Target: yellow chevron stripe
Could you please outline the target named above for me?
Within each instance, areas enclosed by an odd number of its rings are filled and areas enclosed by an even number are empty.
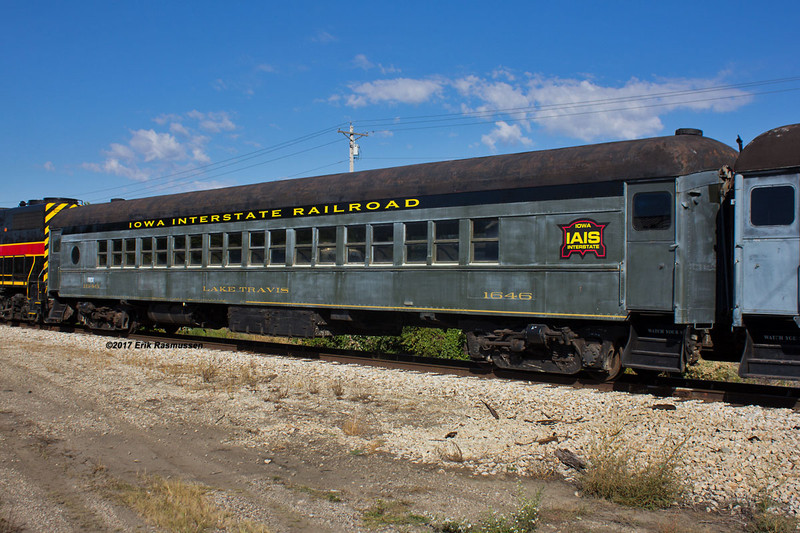
[[[50,212],[45,216],[45,224],[49,223],[50,220],[57,214],[66,207],[67,207],[68,204],[60,204],[56,207]],[[50,205],[52,204],[48,204],[48,206]]]

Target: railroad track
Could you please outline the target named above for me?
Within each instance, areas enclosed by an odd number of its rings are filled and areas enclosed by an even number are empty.
[[[431,358],[400,354],[377,354],[351,350],[324,348],[284,343],[196,336],[177,334],[171,335],[154,332],[129,334],[125,339],[147,343],[198,344],[207,349],[245,352],[322,360],[332,362],[462,376],[472,376],[490,379],[496,378],[607,391],[615,391],[636,394],[649,394],[662,398],[669,398],[680,401],[697,400],[709,402],[724,402],[736,405],[756,405],[767,407],[800,410],[800,387],[787,387],[746,383],[721,382],[661,376],[656,377],[625,374],[610,382],[599,382],[583,375],[571,376],[502,370],[481,362]],[[80,333],[105,335],[118,338],[115,334],[86,330],[79,327],[71,328],[56,327],[51,329]],[[36,327],[29,324],[11,324],[24,327]]]

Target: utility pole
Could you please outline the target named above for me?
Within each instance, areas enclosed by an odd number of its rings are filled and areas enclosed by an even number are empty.
[[[354,160],[359,154],[359,146],[355,141],[357,137],[363,137],[368,136],[368,133],[354,133],[353,126],[351,121],[349,131],[338,130],[338,132],[344,134],[349,140],[349,171],[350,173],[354,172]]]

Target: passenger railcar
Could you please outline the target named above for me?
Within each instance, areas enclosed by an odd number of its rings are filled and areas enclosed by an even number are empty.
[[[715,283],[714,222],[720,199],[719,167],[735,163],[736,151],[693,130],[674,136],[378,170],[86,206],[58,216],[52,237],[59,242],[58,275],[51,285],[53,297],[75,309],[80,320],[96,328],[125,330],[135,323],[229,326],[233,330],[277,335],[310,336],[349,332],[394,333],[405,323],[461,328],[467,331],[469,355],[504,367],[566,373],[587,369],[613,374],[624,364],[636,368],[682,371],[688,354],[697,350],[715,319]]]
[[[0,242],[0,305],[4,319],[59,323],[75,320],[97,329],[126,332],[140,324],[175,329],[181,326],[228,327],[234,331],[306,337],[346,333],[394,334],[406,324],[463,328],[470,357],[507,368],[571,374],[585,369],[610,377],[626,366],[643,371],[680,372],[707,349],[741,361],[741,375],[800,379],[800,192],[800,124],[768,131],[738,153],[696,130],[678,130],[675,136],[409,166],[85,206],[75,210],[76,200],[47,200],[0,212],[3,232]]]
[[[798,211],[800,204],[800,125],[796,124],[771,130],[757,137],[742,150],[733,169],[734,229],[733,266],[733,327],[745,329],[746,339],[740,375],[800,379],[800,230]]]

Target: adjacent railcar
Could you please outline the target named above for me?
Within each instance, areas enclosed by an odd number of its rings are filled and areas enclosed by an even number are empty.
[[[185,325],[226,326],[236,331],[308,337],[341,333],[394,333],[407,323],[462,328],[467,332],[469,355],[504,367],[565,373],[587,369],[614,375],[623,363],[633,368],[678,371],[710,340],[708,332],[716,319],[716,222],[722,189],[717,170],[735,162],[736,151],[691,129],[674,136],[385,169],[93,205],[63,212],[54,220],[52,234],[59,247],[57,276],[51,277],[50,290],[58,309],[73,309],[80,320],[94,328],[125,330],[140,322],[172,328]],[[52,322],[63,319],[60,310],[47,318]]]
[[[800,215],[800,123],[773,129],[757,137],[743,149],[733,169],[734,227],[733,266],[734,273],[733,300],[733,326],[746,331],[746,341],[740,369],[740,375],[794,379],[800,378]]]
[[[0,209],[0,317],[9,320],[39,321],[47,305],[47,290],[49,267],[49,224],[52,218],[63,210],[77,205],[77,200],[61,198],[46,198],[22,203],[18,208]]]

